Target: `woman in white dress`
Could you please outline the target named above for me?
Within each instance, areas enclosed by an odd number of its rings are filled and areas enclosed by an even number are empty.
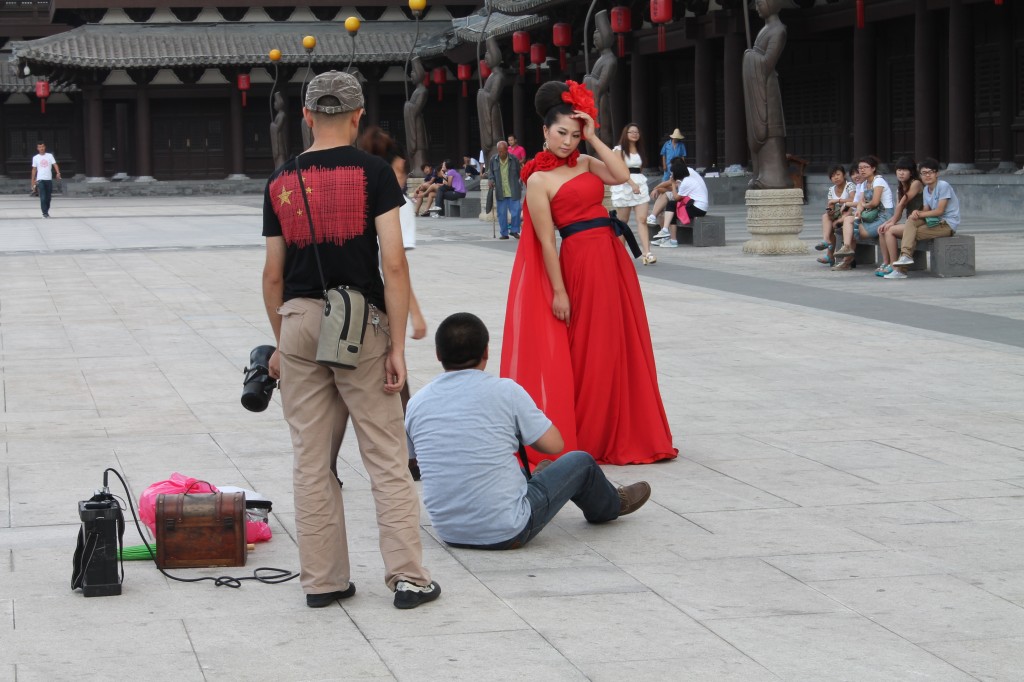
[[[628,224],[632,213],[635,208],[637,226],[643,252],[642,263],[646,265],[655,263],[656,259],[650,251],[650,240],[647,221],[649,202],[648,181],[643,173],[644,159],[641,151],[643,147],[640,130],[636,123],[628,123],[622,131],[619,144],[612,150],[621,154],[629,170],[630,175],[627,183],[611,186],[611,202],[620,220]]]

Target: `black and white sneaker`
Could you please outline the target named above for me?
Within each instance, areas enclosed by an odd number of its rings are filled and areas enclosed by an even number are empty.
[[[441,589],[437,582],[433,580],[428,586],[420,586],[407,581],[399,581],[396,586],[394,602],[394,606],[399,609],[412,609],[437,599],[441,593]]]
[[[311,608],[321,608],[329,606],[337,601],[349,598],[355,594],[356,590],[354,583],[349,582],[349,587],[344,590],[326,593],[312,594],[306,594],[306,600],[307,606]]]
[[[431,206],[428,210],[429,213],[441,212],[442,208],[438,206],[434,205],[436,206]]]

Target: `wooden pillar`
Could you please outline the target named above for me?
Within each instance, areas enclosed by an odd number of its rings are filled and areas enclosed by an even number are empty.
[[[695,41],[694,78],[694,89],[696,133],[696,168],[709,168],[717,161],[717,133],[715,123],[715,75],[716,69],[711,40],[702,36]]]
[[[368,79],[364,87],[365,93],[365,105],[367,122],[369,126],[379,126],[380,122],[380,113],[379,92],[380,86],[379,79]]]
[[[127,104],[122,102],[115,103],[115,129],[114,142],[115,146],[114,153],[115,158],[114,173],[123,179],[128,175],[128,151],[129,147],[128,130],[128,119]]]
[[[877,122],[876,102],[877,92],[876,83],[877,77],[873,26],[867,23],[863,29],[854,28],[854,55],[852,63],[857,67],[853,69],[854,113],[853,157],[858,158],[876,152],[876,138]]]
[[[996,131],[997,141],[1000,151],[1000,162],[996,170],[1003,172],[1015,172],[1016,166],[1013,144],[1012,126],[1014,119],[1014,65],[1012,59],[1004,58],[1000,60],[1000,103],[998,127]],[[999,28],[999,54],[1012,56],[1014,36],[1011,3],[1004,2],[1004,4],[993,8]]]
[[[915,0],[914,61],[914,78],[915,154],[918,161],[928,157],[937,158],[939,153],[938,134],[938,108],[937,59],[940,54],[934,43],[933,15],[928,8],[928,0]],[[967,98],[973,102],[973,93]]]
[[[470,142],[469,103],[471,101],[468,95],[465,97],[462,96],[462,84],[461,82],[456,85],[456,96],[458,100],[457,111],[457,117],[458,125],[457,138],[458,152],[456,157],[459,164],[461,165],[463,156],[468,156],[471,158],[478,158],[478,150],[473,147]]]
[[[974,40],[971,8],[964,5],[963,0],[950,0],[948,61],[949,65],[949,127],[949,171],[967,171],[975,169],[974,69]]]
[[[612,115],[613,139],[617,142],[625,125],[634,119],[629,118],[630,112],[630,105],[628,99],[630,92],[630,87],[627,82],[628,74],[623,60],[619,60],[611,86]]]
[[[658,150],[653,147],[658,141],[657,132],[648,115],[648,84],[647,77],[648,61],[646,57],[638,52],[635,44],[630,60],[630,89],[629,98],[631,107],[628,118],[632,121],[637,123],[646,140],[647,147],[641,152],[649,167],[657,167],[658,163],[656,155]]]
[[[726,167],[734,165],[747,165],[749,148],[746,136],[745,109],[742,76],[742,59],[745,48],[745,39],[744,34],[737,32],[726,33],[724,40],[723,78],[724,96],[724,163]]]
[[[7,148],[6,147],[7,136],[6,132],[7,128],[4,119],[4,111],[3,106],[10,94],[6,93],[0,93],[0,179],[7,178],[6,171]]]
[[[152,152],[150,98],[148,88],[144,85],[136,85],[136,138],[135,142],[136,152],[136,182],[149,182],[155,180],[152,176]]]
[[[525,86],[523,82],[523,78],[516,75],[512,90],[513,100],[513,118],[511,131],[506,125],[503,134],[503,140],[511,134],[515,134],[521,145],[526,140],[523,136],[525,132],[525,119],[526,109]]]
[[[93,86],[85,89],[85,159],[86,182],[106,182],[103,172],[102,141],[103,124],[102,117],[102,102],[99,86]]]
[[[230,172],[228,179],[235,180],[248,179],[244,172],[244,145],[242,111],[240,96],[235,93],[233,88],[229,86],[228,91],[230,106]]]

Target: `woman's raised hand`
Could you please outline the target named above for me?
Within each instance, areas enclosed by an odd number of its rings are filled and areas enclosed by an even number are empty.
[[[581,131],[584,138],[589,141],[595,138],[596,134],[596,125],[592,117],[588,114],[576,109],[571,117],[581,121],[582,125]]]

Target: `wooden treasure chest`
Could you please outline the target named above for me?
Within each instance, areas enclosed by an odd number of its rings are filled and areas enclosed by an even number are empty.
[[[156,509],[156,565],[161,568],[176,568],[242,566],[247,562],[245,496],[242,492],[219,493],[158,495]]]

